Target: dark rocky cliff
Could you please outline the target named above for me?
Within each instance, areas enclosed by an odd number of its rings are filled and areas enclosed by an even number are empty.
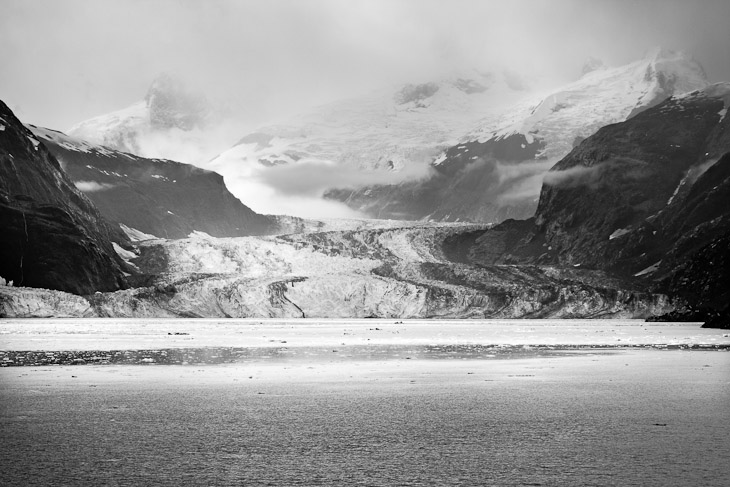
[[[714,326],[730,329],[730,154],[726,154],[702,174],[682,198],[673,203],[675,210],[662,212],[651,226],[658,229],[656,234],[650,231],[654,241],[663,242],[668,249],[662,257],[651,276],[658,282],[658,288],[685,299],[686,305],[680,309],[680,318],[683,313],[689,319],[697,316]]]
[[[455,237],[446,242],[446,251],[456,259],[485,266],[496,264],[534,264],[604,270],[613,275],[636,282],[640,281],[684,301],[687,310],[702,309],[704,318],[714,313],[727,313],[728,269],[724,252],[730,230],[730,155],[720,156],[730,150],[730,118],[725,116],[730,100],[730,84],[719,84],[683,97],[667,100],[624,122],[605,127],[584,141],[546,174],[536,217],[522,221],[508,221],[488,231]]]
[[[553,167],[546,176],[535,218],[538,231],[544,235],[547,246],[553,248],[548,257],[558,263],[621,270],[631,274],[641,271],[645,265],[652,264],[650,255],[639,258],[644,252],[654,249],[663,255],[671,241],[649,242],[630,234],[666,213],[671,214],[683,209],[677,196],[680,191],[691,186],[701,165],[707,165],[712,159],[707,142],[730,129],[727,119],[720,121],[724,100],[700,92],[688,97],[668,100],[623,123],[607,126],[588,139]],[[627,242],[631,242],[632,254],[626,250]],[[664,216],[661,228],[669,226]],[[683,233],[683,229],[672,226],[675,232]],[[703,219],[710,215],[699,214],[698,218]]]
[[[63,173],[57,160],[45,146],[21,123],[4,103],[0,102],[0,214],[2,258],[0,258],[0,277],[17,285],[61,290],[77,294],[88,294],[97,291],[111,291],[127,287],[123,269],[124,265],[112,246],[111,240],[124,244],[128,241],[123,233],[108,224],[89,200],[75,188],[73,182]]]
[[[148,159],[84,142],[56,131],[29,126],[58,159],[71,179],[94,203],[108,220],[163,238],[184,238],[194,231],[201,231],[215,237],[229,237],[270,234],[274,232],[278,225],[272,219],[254,212],[231,194],[226,187],[222,175],[187,164],[161,159]]]

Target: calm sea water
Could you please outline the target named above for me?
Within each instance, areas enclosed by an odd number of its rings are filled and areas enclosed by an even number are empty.
[[[573,357],[478,361],[475,375],[456,377],[440,370],[444,361],[424,360],[423,365],[381,380],[301,380],[207,382],[204,370],[221,370],[246,380],[247,371],[236,365],[204,366],[200,381],[147,379],[140,366],[105,366],[137,371],[127,381],[69,382],[59,388],[0,384],[0,484],[7,485],[399,485],[726,485],[730,444],[729,381],[703,381],[699,365],[689,374],[663,378],[660,372],[615,375],[616,355],[611,356],[612,369],[602,376],[600,364],[610,356],[594,356],[596,373],[571,372]],[[641,351],[632,353],[665,357],[730,356],[728,352]],[[504,367],[507,362],[521,364],[512,374]],[[153,366],[157,370],[180,370],[180,366]],[[500,363],[499,375],[490,375],[491,368]],[[409,381],[414,369],[423,372]],[[533,363],[533,373],[523,373]]]

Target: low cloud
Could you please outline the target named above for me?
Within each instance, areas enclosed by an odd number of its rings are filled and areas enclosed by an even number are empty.
[[[557,161],[557,159],[550,159],[541,161],[529,161],[516,164],[512,164],[496,163],[496,170],[500,187],[500,193],[497,198],[500,203],[511,204],[527,200],[536,200],[539,196],[543,183],[543,179],[550,169]]]
[[[190,164],[205,168],[207,162],[219,154],[222,149],[232,147],[240,137],[241,133],[246,133],[251,127],[230,120],[226,120],[219,123],[210,125],[204,129],[196,128],[189,131],[174,128],[166,131],[143,133],[136,141],[139,149],[135,152],[147,158],[162,158]]]
[[[104,191],[115,187],[115,185],[106,183],[101,183],[94,181],[76,181],[75,184],[76,188],[83,192],[93,192]]]
[[[549,160],[528,161],[517,164],[506,164],[498,162],[496,166],[500,184],[517,179],[522,179],[536,175],[544,175],[550,168],[554,166],[558,159],[547,159]]]
[[[590,185],[596,183],[600,176],[601,172],[601,166],[575,166],[567,169],[547,172],[543,179],[544,184],[552,186],[569,187],[575,187],[585,185]]]
[[[519,202],[537,200],[541,191],[543,183],[543,174],[534,174],[515,181],[497,197],[498,202],[506,204],[514,204]]]
[[[275,166],[261,172],[258,178],[261,182],[283,195],[314,196],[321,196],[326,190],[336,188],[359,189],[367,186],[396,184],[406,181],[411,181],[428,178],[433,174],[431,167],[427,164],[411,164],[398,171],[387,171],[383,170],[369,171],[363,170],[349,166],[332,164],[319,161],[303,161],[296,164]]]
[[[324,193],[331,189],[358,189],[368,186],[397,184],[403,182],[429,178],[434,174],[434,170],[428,163],[430,155],[424,155],[424,161],[409,163],[397,170],[364,170],[356,167],[317,160],[300,160],[295,163],[269,167],[264,166],[253,161],[234,170],[212,167],[211,169],[220,170],[230,191],[244,203],[255,211],[266,214],[284,214],[308,218],[368,218],[368,216],[355,210],[340,202],[322,198]]]
[[[261,183],[255,178],[228,174],[224,176],[227,187],[241,202],[260,214],[275,214],[290,215],[305,218],[367,218],[367,216],[351,209],[342,203],[322,199],[321,195],[301,193],[295,195],[282,193],[276,189]]]
[[[700,177],[711,167],[720,159],[718,158],[713,158],[698,165],[688,170],[688,183],[693,184]]]
[[[646,161],[630,157],[620,156],[602,161],[591,166],[578,165],[565,169],[546,172],[544,179],[544,184],[564,188],[583,186],[597,187],[609,180],[614,184],[623,181],[630,181],[645,180],[651,177],[651,171],[647,170]]]

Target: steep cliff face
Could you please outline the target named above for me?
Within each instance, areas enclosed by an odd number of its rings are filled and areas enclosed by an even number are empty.
[[[688,186],[696,166],[710,163],[712,156],[706,141],[730,128],[720,113],[726,104],[723,99],[704,92],[698,92],[692,95],[668,100],[623,123],[608,126],[600,130],[553,167],[546,176],[535,221],[552,251],[550,257],[563,264],[579,264],[597,268],[619,267],[633,273],[641,262],[633,263],[622,249],[627,239],[622,238],[641,226],[648,219],[656,218],[676,196],[681,186]]]
[[[657,229],[657,233],[653,236],[666,242],[675,242],[667,251],[658,270],[658,275],[675,272],[674,266],[683,265],[683,261],[689,256],[701,252],[714,253],[706,247],[722,249],[730,229],[730,152],[715,162],[700,175],[688,191],[682,196],[676,196],[674,201],[652,221],[646,224]],[[719,260],[717,269],[727,273],[728,267]],[[701,292],[698,288],[688,286],[688,291]]]
[[[108,220],[163,238],[184,238],[195,230],[222,237],[256,235],[274,233],[279,225],[267,216],[257,214],[232,195],[219,174],[186,164],[160,159],[147,159],[86,142],[49,129],[28,126],[61,163],[65,171],[81,191],[85,193]]]
[[[730,153],[727,153],[702,174],[684,195],[678,194],[667,210],[660,213],[655,221],[648,223],[642,233],[651,240],[646,242],[661,247],[658,242],[673,243],[662,256],[655,252],[650,253],[649,261],[653,263],[639,274],[657,282],[657,288],[684,299],[687,303],[680,311],[689,318],[697,316],[715,327],[730,328],[730,208]]]
[[[17,285],[61,290],[79,294],[87,294],[96,291],[112,291],[126,286],[122,262],[112,246],[112,240],[126,245],[128,241],[121,231],[110,226],[101,216],[94,206],[73,184],[62,171],[57,160],[39,140],[19,121],[5,104],[0,101],[0,217],[3,230],[0,234],[1,257],[0,262],[0,277]]]

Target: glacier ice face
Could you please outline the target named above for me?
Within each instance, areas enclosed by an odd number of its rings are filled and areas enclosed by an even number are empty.
[[[640,317],[666,312],[672,306],[665,296],[625,289],[601,275],[594,276],[588,271],[536,267],[496,266],[479,267],[452,261],[444,253],[444,240],[466,232],[483,230],[485,226],[420,224],[420,226],[295,234],[276,237],[202,238],[138,242],[139,257],[131,260],[147,280],[139,287],[111,293],[100,293],[84,298],[68,296],[74,303],[61,306],[41,291],[22,289],[28,305],[21,309],[13,296],[0,288],[0,311],[4,316],[53,315],[55,307],[67,314],[126,317],[319,317],[323,318],[372,317],[415,318]]]
[[[0,317],[34,318],[41,317],[92,317],[97,315],[86,298],[65,292],[34,288],[0,286]]]

